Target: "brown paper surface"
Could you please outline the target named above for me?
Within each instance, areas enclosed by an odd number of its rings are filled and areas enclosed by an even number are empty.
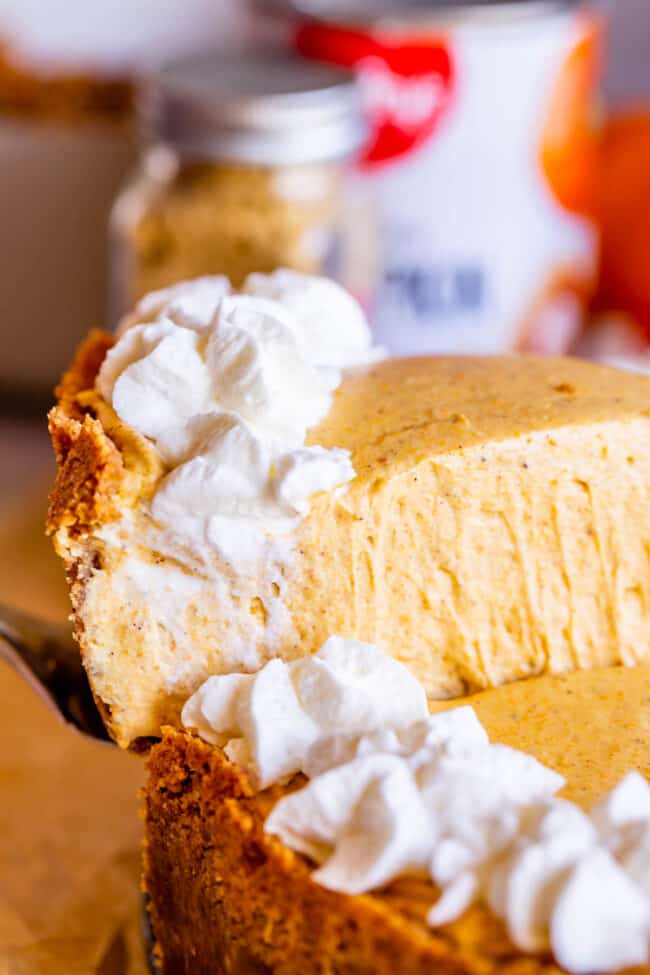
[[[139,818],[137,792],[143,777],[142,760],[111,746],[87,740],[64,726],[11,670],[0,661],[0,975],[144,975],[146,970],[139,885],[139,846],[142,825]],[[52,619],[63,619],[69,610],[61,569],[43,532],[45,501],[50,473],[50,453],[42,427],[0,424],[0,600]]]

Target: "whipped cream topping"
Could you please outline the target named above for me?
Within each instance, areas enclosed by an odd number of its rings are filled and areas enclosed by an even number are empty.
[[[185,727],[194,727],[205,740],[223,747],[231,759],[245,766],[258,787],[262,788],[300,772],[311,775],[323,760],[323,745],[330,742],[337,748],[349,740],[341,740],[340,729],[345,729],[347,737],[371,729],[400,728],[428,714],[425,691],[405,667],[368,644],[332,636],[315,655],[287,663],[280,659],[271,660],[255,674],[232,674],[210,677],[186,703],[181,718]]]
[[[269,274],[253,273],[248,276],[242,289],[247,294],[278,301],[300,322],[302,333],[315,361],[322,365],[343,368],[358,364],[364,364],[369,361],[368,329],[364,313],[356,300],[346,291],[330,279],[314,276],[309,277],[299,272],[289,269],[280,268]],[[345,321],[345,331],[332,327],[333,319]],[[384,355],[384,350],[377,348],[370,353],[371,358],[378,358]]]
[[[181,720],[248,770],[255,785],[261,789],[301,771],[309,783],[279,800],[266,820],[265,829],[317,864],[313,879],[330,889],[354,895],[374,890],[403,874],[428,875],[440,892],[427,917],[432,926],[444,925],[460,917],[475,901],[483,901],[505,924],[512,942],[525,953],[551,950],[560,965],[575,973],[604,972],[650,962],[650,786],[640,774],[632,772],[588,814],[557,795],[565,780],[526,753],[490,741],[472,708],[465,706],[429,716],[421,686],[400,663],[371,646],[333,636],[316,655],[287,664],[274,659],[254,675],[211,677],[187,702]]]
[[[134,325],[150,323],[157,318],[168,318],[177,324],[201,332],[209,326],[215,313],[215,309],[222,298],[233,293],[229,279],[223,275],[208,275],[180,282],[172,286],[154,291],[143,296],[137,303],[133,311],[123,317],[116,330],[118,338]]]
[[[291,271],[249,277],[246,294],[232,294],[228,280],[221,276],[205,277],[148,295],[120,325],[117,342],[107,355],[97,378],[97,389],[122,420],[153,442],[169,470],[149,505],[152,519],[194,552],[215,552],[236,569],[266,556],[268,539],[289,534],[308,511],[311,495],[343,485],[355,476],[348,451],[305,445],[306,432],[327,414],[344,368],[377,358],[363,313],[355,300],[336,283]]]

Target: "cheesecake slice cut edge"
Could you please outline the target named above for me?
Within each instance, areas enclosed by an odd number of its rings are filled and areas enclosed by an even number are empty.
[[[49,420],[59,468],[47,525],[68,573],[77,636],[95,695],[112,734],[122,746],[158,734],[164,724],[178,725],[182,703],[208,675],[239,669],[232,632],[242,633],[261,664],[275,655],[289,660],[317,650],[332,632],[375,643],[408,664],[433,699],[450,698],[542,673],[638,664],[650,658],[650,380],[576,360],[504,357],[389,360],[349,374],[337,392],[329,415],[309,433],[308,442],[350,450],[357,477],[343,489],[316,495],[295,534],[292,557],[283,569],[283,626],[270,625],[265,592],[252,580],[246,598],[229,601],[227,619],[210,580],[196,585],[191,567],[181,566],[182,577],[198,590],[178,612],[186,642],[159,617],[155,601],[134,591],[129,573],[134,558],[165,571],[179,567],[142,543],[152,522],[147,507],[166,470],[153,445],[121,421],[94,389],[94,378],[113,338],[93,332],[59,388],[59,401]],[[118,538],[111,528],[128,523],[130,528]]]

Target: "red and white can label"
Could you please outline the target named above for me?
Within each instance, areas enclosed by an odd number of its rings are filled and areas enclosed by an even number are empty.
[[[308,23],[299,28],[296,39],[297,45],[302,53],[357,70],[362,88],[363,105],[369,123],[370,137],[361,156],[361,164],[367,166],[393,160],[407,155],[429,139],[450,105],[454,82],[454,73],[451,53],[444,37],[402,39],[399,44],[369,33],[331,25]]]
[[[296,30],[296,45],[302,54],[356,69],[371,135],[357,166],[347,213],[354,245],[352,259],[360,268],[355,290],[376,289],[373,321],[378,337],[395,355],[439,352],[566,351],[576,336],[594,276],[596,244],[591,196],[596,140],[593,105],[599,61],[600,22],[580,9],[549,8],[548,12],[524,17],[457,19],[444,32],[389,29],[380,23],[363,28],[307,20]],[[373,198],[379,224],[362,234],[367,207],[361,201]]]

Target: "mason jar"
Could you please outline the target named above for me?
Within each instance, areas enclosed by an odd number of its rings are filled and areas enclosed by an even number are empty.
[[[220,53],[171,65],[147,82],[141,96],[143,146],[138,167],[116,200],[111,220],[112,292],[113,315],[118,316],[143,294],[189,277],[218,273],[226,274],[237,288],[251,271],[267,272],[281,266],[313,273],[327,273],[349,285],[342,234],[342,186],[345,163],[353,156],[365,137],[355,79],[346,71],[290,55],[241,51],[230,54]]]

